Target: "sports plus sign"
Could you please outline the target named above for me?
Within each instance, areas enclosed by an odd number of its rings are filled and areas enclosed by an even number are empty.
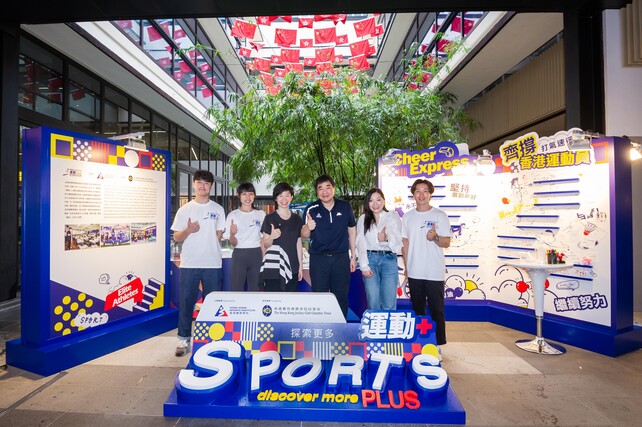
[[[419,324],[416,325],[416,329],[420,329],[420,335],[423,335],[427,333],[427,331],[432,329],[432,323],[429,322],[427,318],[424,317]]]

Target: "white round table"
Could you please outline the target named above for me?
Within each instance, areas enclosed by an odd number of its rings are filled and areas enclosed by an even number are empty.
[[[519,260],[505,262],[508,265],[523,269],[531,278],[534,294],[534,301],[537,326],[535,339],[531,340],[526,339],[516,341],[516,345],[523,350],[539,354],[554,355],[564,354],[566,350],[562,345],[546,342],[542,336],[542,322],[546,279],[552,272],[571,268],[572,264],[550,264],[532,261]]]

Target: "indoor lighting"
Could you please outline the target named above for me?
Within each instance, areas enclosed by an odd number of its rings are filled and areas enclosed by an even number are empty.
[[[568,143],[568,151],[585,151],[591,149],[591,143],[592,135],[585,132],[580,129],[573,129],[571,132],[571,139]]]
[[[496,167],[496,165],[489,150],[483,149],[483,154],[478,156],[478,158],[475,162],[478,172],[486,176],[494,174]]]
[[[631,145],[630,154],[630,159],[633,161],[637,160],[642,158],[642,145],[639,143],[632,141],[630,141]]]

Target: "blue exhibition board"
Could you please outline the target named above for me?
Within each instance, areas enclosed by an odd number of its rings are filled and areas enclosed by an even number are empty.
[[[43,375],[49,375],[74,366],[176,327],[177,310],[170,307],[168,230],[171,159],[167,151],[152,149],[135,149],[120,141],[43,127],[24,131],[23,142],[21,268],[21,338],[7,343],[7,364]]]
[[[176,375],[174,388],[164,406],[164,416],[186,417],[329,421],[441,424],[465,424],[465,411],[451,387],[446,371],[438,363],[433,321],[427,316],[416,317],[411,311],[365,311],[360,323],[317,323],[254,321],[226,321],[224,316],[214,320],[196,320],[193,353],[187,367]]]

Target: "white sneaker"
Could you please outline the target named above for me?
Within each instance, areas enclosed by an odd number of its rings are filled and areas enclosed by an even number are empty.
[[[438,361],[441,362],[443,358],[442,357],[441,347],[438,345],[437,344],[438,354]]]
[[[179,342],[176,348],[175,352],[175,356],[179,357],[183,356],[189,352],[191,347],[189,339],[179,339]]]

